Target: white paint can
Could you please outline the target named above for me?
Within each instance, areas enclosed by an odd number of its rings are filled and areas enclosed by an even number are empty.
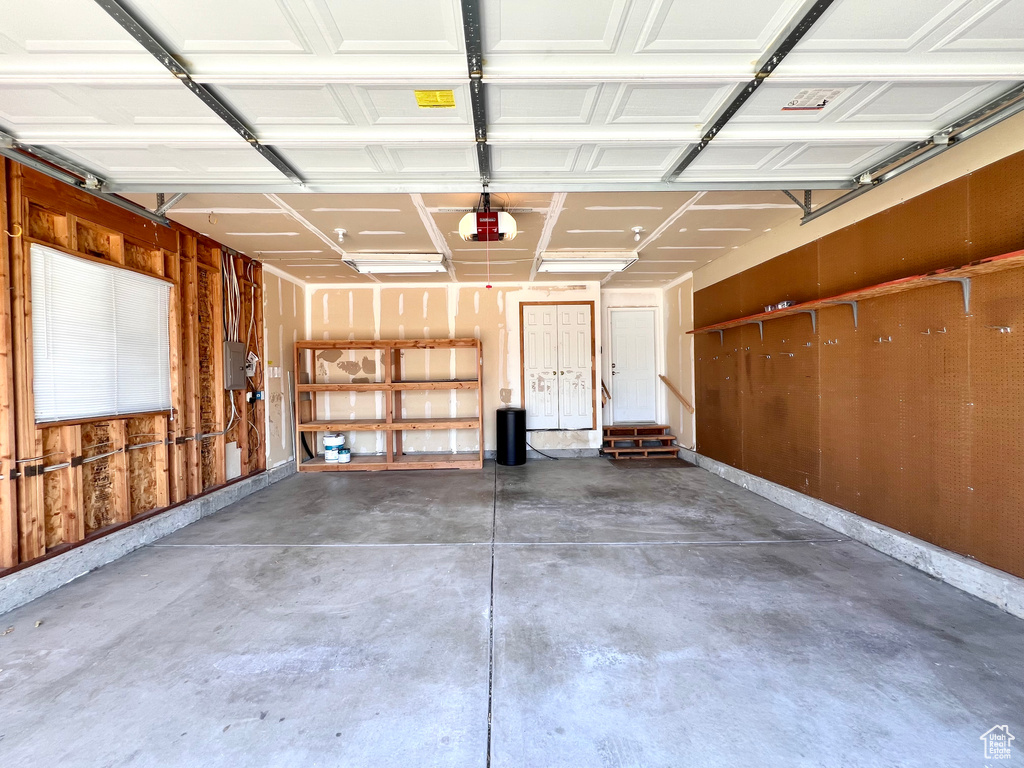
[[[338,433],[325,433],[324,437],[325,461],[328,463],[342,463],[340,452],[345,444],[345,435]]]

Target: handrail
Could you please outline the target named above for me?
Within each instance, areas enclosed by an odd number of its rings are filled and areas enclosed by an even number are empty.
[[[659,374],[660,379],[674,396],[679,400],[690,414],[694,414],[694,408],[676,388],[672,384],[665,376]]]
[[[602,378],[601,382],[602,394],[602,406],[606,405],[609,400],[611,400],[611,394]]]

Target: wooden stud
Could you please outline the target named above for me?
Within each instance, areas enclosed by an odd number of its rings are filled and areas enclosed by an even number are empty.
[[[29,476],[25,469],[40,462],[28,460],[42,456],[42,435],[36,428],[34,415],[32,338],[31,299],[31,268],[29,248],[23,237],[14,239],[10,244],[12,293],[12,321],[16,422],[16,449],[22,476],[18,479],[17,500],[19,523],[19,556],[22,561],[32,560],[45,554],[45,529],[42,475]],[[22,167],[16,164],[10,164],[11,170],[8,192],[10,196],[9,226],[24,228],[29,204],[22,193]]]
[[[11,311],[10,246],[11,239],[4,233],[0,238],[0,475],[4,475],[0,482],[0,569],[11,567],[19,563],[18,524],[18,511],[16,497],[16,484],[11,479],[14,470],[15,443],[14,380],[12,349]],[[15,232],[8,220],[7,176],[10,163],[4,158],[0,158],[0,233]]]

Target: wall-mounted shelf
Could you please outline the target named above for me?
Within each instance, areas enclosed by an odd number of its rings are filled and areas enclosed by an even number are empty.
[[[453,468],[482,469],[484,445],[482,414],[482,346],[478,339],[425,339],[427,340],[301,341],[295,344],[295,372],[310,376],[310,383],[297,384],[295,406],[296,444],[301,447],[303,434],[314,434],[320,432],[378,432],[384,434],[385,452],[380,454],[353,454],[349,464],[327,463],[321,455],[304,461],[300,455],[297,461],[299,471],[358,471]],[[417,380],[402,380],[401,354],[409,350],[470,350],[475,352],[474,367],[475,378]],[[371,382],[330,383],[317,381],[316,353],[324,351],[373,351],[382,355],[384,380]],[[476,390],[476,414],[471,416],[436,418],[402,418],[402,398],[406,393],[438,390]],[[382,393],[384,415],[379,418],[317,418],[317,393],[342,393],[347,392]],[[478,432],[478,451],[457,453],[404,453],[403,448],[403,432],[472,429]]]
[[[846,305],[851,307],[853,321],[855,329],[858,321],[858,301],[890,295],[945,282],[958,282],[963,292],[965,315],[970,313],[971,277],[1024,266],[1024,250],[1021,250],[973,262],[964,266],[944,269],[874,285],[840,294],[797,304],[787,308],[755,314],[706,326],[688,332],[692,334],[718,332],[724,344],[724,330],[750,324],[758,325],[763,335],[763,321],[809,313],[815,332],[817,324],[817,310],[827,307]]]

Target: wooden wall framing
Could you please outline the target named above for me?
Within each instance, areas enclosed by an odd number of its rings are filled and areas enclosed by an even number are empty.
[[[1024,267],[971,278],[971,310],[965,313],[961,286],[950,282],[859,302],[856,328],[848,305],[819,310],[816,333],[807,313],[763,322],[763,339],[756,324],[696,335],[697,443],[701,453],[1024,578]],[[764,305],[786,300],[801,302],[1024,249],[1024,153],[1019,153],[694,293],[695,326],[701,327],[762,311]]]
[[[226,393],[223,388],[223,268],[234,268],[240,284],[243,330],[249,349],[263,360],[262,267],[256,262],[231,252],[205,237],[178,225],[163,227],[8,160],[0,161],[0,434],[0,573],[48,557],[226,483],[225,445],[234,439],[242,450],[242,476],[266,469],[263,402],[248,402],[248,391]],[[35,242],[78,257],[164,279],[171,284],[170,339],[171,411],[36,424],[33,397],[30,246]],[[239,415],[229,430],[230,396]],[[263,387],[257,379],[248,388]]]

